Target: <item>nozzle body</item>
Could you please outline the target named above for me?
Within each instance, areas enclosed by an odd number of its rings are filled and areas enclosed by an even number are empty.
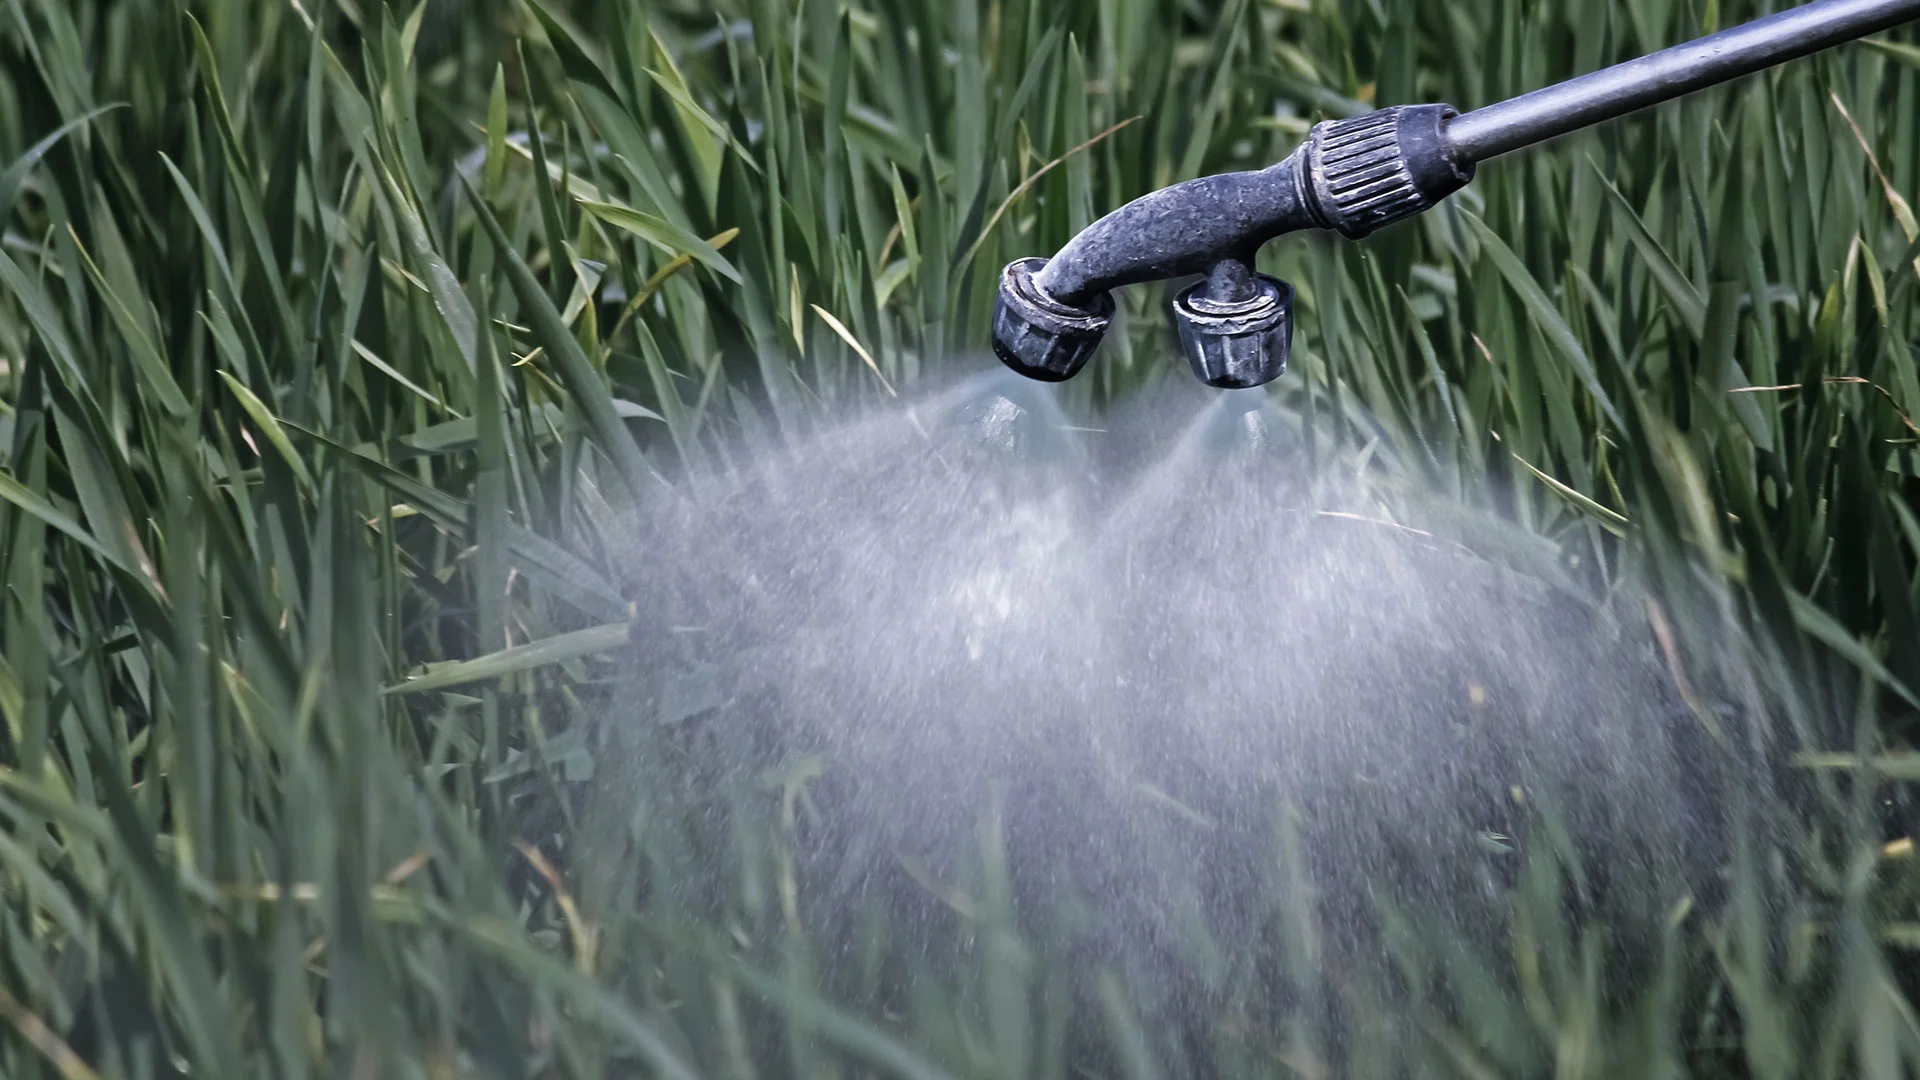
[[[1120,286],[1211,271],[1224,258],[1248,261],[1265,242],[1290,232],[1324,227],[1354,240],[1430,207],[1472,179],[1472,164],[1457,160],[1444,138],[1445,123],[1457,113],[1449,105],[1395,106],[1355,118],[1318,123],[1301,149],[1268,169],[1205,176],[1152,192],[1100,219],[1077,235],[1032,277],[1035,285],[1057,301],[1077,308]]]
[[[1447,105],[1397,107],[1317,125],[1302,148],[1270,169],[1201,177],[1144,196],[1086,228],[1050,260],[1020,259],[1004,269],[994,317],[994,349],[1004,363],[1028,376],[1055,382],[1072,376],[1088,361],[1110,322],[1115,287],[1199,273],[1208,278],[1183,292],[1173,307],[1183,346],[1201,381],[1224,389],[1258,386],[1285,373],[1291,346],[1293,289],[1283,282],[1252,273],[1258,247],[1287,232],[1321,227],[1355,240],[1430,207],[1471,180],[1473,167],[1453,156],[1444,137],[1445,125],[1457,113]]]

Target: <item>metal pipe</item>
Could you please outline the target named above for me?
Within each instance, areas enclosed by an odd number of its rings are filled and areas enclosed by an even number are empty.
[[[1470,112],[1451,121],[1446,140],[1457,155],[1477,163],[1846,42],[1920,18],[1920,0],[1816,0],[1708,36]]]

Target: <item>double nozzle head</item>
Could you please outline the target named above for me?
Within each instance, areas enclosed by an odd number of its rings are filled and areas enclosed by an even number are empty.
[[[1290,285],[1252,270],[1257,248],[1274,237],[1302,229],[1331,229],[1353,240],[1426,210],[1470,181],[1474,167],[1450,152],[1444,129],[1456,112],[1446,105],[1396,107],[1315,126],[1303,147],[1271,169],[1204,177],[1150,193],[1088,227],[1051,259],[1019,259],[1003,271],[993,325],[994,352],[1012,369],[1037,380],[1062,381],[1076,374],[1090,359],[1114,317],[1113,287],[1186,275],[1205,275],[1176,296],[1171,306],[1181,345],[1197,378],[1215,388],[1249,388],[1267,383],[1287,371],[1292,337],[1294,291]]]
[[[1132,283],[1203,274],[1207,280],[1181,293],[1172,306],[1183,346],[1198,377],[1216,387],[1254,387],[1285,372],[1290,347],[1292,290],[1283,283],[1252,273],[1253,257],[1264,242],[1292,230],[1331,229],[1352,240],[1424,211],[1472,180],[1475,163],[1920,18],[1920,0],[1809,0],[1739,26],[1485,107],[1461,118],[1447,105],[1399,106],[1315,125],[1303,147],[1270,169],[1197,178],[1147,195],[1085,228],[1050,260],[1021,260],[1005,270],[994,322],[994,350],[1010,368],[1052,382],[1070,377],[1086,363],[1113,316],[1111,289]]]
[[[1237,260],[1223,260],[1210,277],[1179,292],[1172,305],[1181,345],[1197,378],[1211,387],[1238,389],[1260,386],[1284,374],[1288,366],[1292,335],[1294,290],[1289,284],[1267,275],[1257,275]],[[1086,307],[1072,307],[1053,298],[1036,281],[1048,260],[1027,257],[1005,268],[994,318],[993,337],[996,355],[1013,370],[1040,381],[1057,382],[1071,378],[1088,362],[1111,323],[1115,306],[1110,292],[1098,293]]]

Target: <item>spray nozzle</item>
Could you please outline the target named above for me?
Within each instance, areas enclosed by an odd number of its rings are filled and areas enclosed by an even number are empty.
[[[1282,375],[1288,367],[1292,335],[1294,290],[1292,286],[1275,278],[1254,273],[1246,263],[1231,258],[1216,265],[1208,278],[1179,293],[1172,306],[1180,341],[1194,374],[1206,385],[1224,389],[1245,389],[1260,386]]]
[[[1114,312],[1110,290],[1129,284],[1205,273],[1207,280],[1181,293],[1173,305],[1181,342],[1196,373],[1208,385],[1239,388],[1261,385],[1286,371],[1292,322],[1292,288],[1252,272],[1253,257],[1262,244],[1289,231],[1325,228],[1353,240],[1427,210],[1472,180],[1476,163],[1918,18],[1920,0],[1814,0],[1752,22],[1461,115],[1447,105],[1397,106],[1315,125],[1302,147],[1270,169],[1205,176],[1150,193],[1090,225],[1049,260],[1020,259],[1004,271],[994,318],[994,350],[1012,369],[1035,378],[1058,382],[1076,373],[1090,358]]]
[[[1470,180],[1473,166],[1456,161],[1443,138],[1444,124],[1457,114],[1448,106],[1406,106],[1316,125],[1306,144],[1285,160],[1266,170],[1203,177],[1151,193],[1091,225],[1051,259],[1021,259],[1004,270],[993,324],[996,355],[1020,373],[1054,382],[1069,377],[1085,365],[1111,321],[1113,287],[1203,272],[1207,279],[1181,292],[1173,306],[1182,345],[1197,376],[1211,387],[1248,388],[1269,382],[1286,371],[1291,341],[1293,289],[1252,270],[1254,254],[1265,241],[1291,231],[1325,227],[1353,239],[1425,210]]]
[[[1114,308],[1110,293],[1097,293],[1083,308],[1058,301],[1035,284],[1035,276],[1047,265],[1047,259],[1029,258],[1011,263],[1003,272],[1000,292],[994,317],[994,349],[1004,364],[1024,376],[1046,382],[1064,381],[1079,371],[1088,361],[1109,326]]]

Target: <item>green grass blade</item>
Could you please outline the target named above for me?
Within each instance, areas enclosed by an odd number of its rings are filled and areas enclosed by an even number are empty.
[[[708,242],[691,232],[664,219],[625,206],[582,199],[580,205],[599,219],[637,236],[648,243],[674,256],[689,256],[728,280],[738,283],[742,281],[740,273]]]
[[[618,650],[629,643],[630,625],[623,623],[573,632],[502,650],[478,658],[429,667],[423,673],[384,690],[388,694],[410,694],[496,680],[514,674]]]
[[[607,454],[630,491],[637,495],[646,490],[651,473],[615,408],[608,387],[565,324],[558,311],[511,244],[495,218],[468,184],[466,190],[484,228],[504,255],[508,278],[523,307],[532,315],[537,338],[559,364],[567,387],[599,439],[601,450]]]
[[[1532,320],[1556,351],[1573,369],[1576,375],[1609,419],[1617,426],[1621,423],[1619,416],[1603,387],[1588,355],[1537,281],[1513,252],[1480,218],[1469,211],[1462,210],[1461,215],[1481,243],[1482,250],[1521,300]]]

